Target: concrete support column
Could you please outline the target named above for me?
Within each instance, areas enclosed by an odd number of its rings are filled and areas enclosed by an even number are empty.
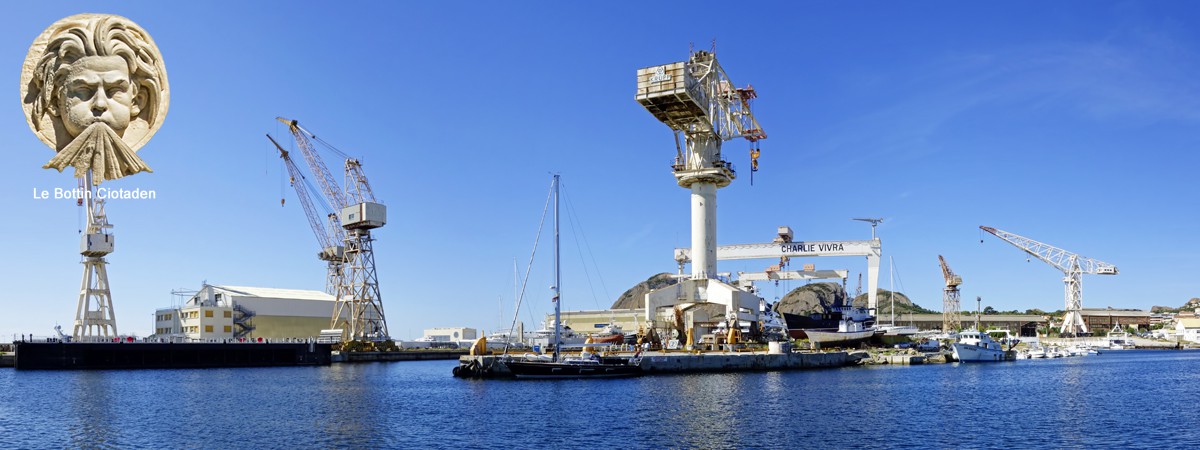
[[[872,255],[867,256],[868,266],[868,301],[867,308],[874,315],[877,311],[877,298],[878,280],[880,260],[879,256]]]
[[[698,182],[691,185],[691,237],[692,279],[699,279],[715,278],[717,272],[716,263],[716,185],[712,183]]]

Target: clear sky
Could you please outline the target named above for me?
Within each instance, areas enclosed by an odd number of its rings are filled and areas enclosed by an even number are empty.
[[[45,335],[73,321],[82,267],[78,255],[79,210],[72,201],[34,200],[32,190],[75,186],[70,174],[41,169],[53,154],[26,126],[17,89],[22,62],[33,39],[55,20],[80,12],[119,13],[142,25],[160,46],[169,76],[172,103],[163,128],[138,154],[155,170],[111,183],[112,187],[155,190],[156,200],[109,202],[117,249],[108,266],[120,332],[150,334],[154,308],[170,305],[172,288],[196,289],[203,283],[321,290],[325,277],[315,241],[264,133],[289,138],[275,116],[293,118],[349,154],[360,155],[377,195],[389,207],[389,224],[375,233],[378,271],[390,328],[397,338],[419,337],[422,329],[444,325],[496,329],[500,296],[511,318],[514,257],[524,271],[553,171],[560,173],[576,220],[563,224],[564,308],[604,309],[625,289],[655,273],[675,271],[671,248],[689,243],[689,199],[672,177],[673,135],[634,101],[635,69],[687,59],[689,47],[711,48],[736,84],[753,84],[760,96],[753,109],[768,135],[753,186],[749,183],[747,143],[728,142],[723,153],[742,169],[733,185],[719,191],[718,243],[768,242],[778,225],[791,225],[800,240],[869,239],[870,227],[850,217],[885,217],[878,232],[900,275],[896,286],[926,308],[941,309],[940,253],[964,279],[963,298],[1004,309],[1063,308],[1062,274],[977,228],[990,225],[1119,266],[1116,277],[1084,276],[1084,307],[1178,306],[1200,293],[1195,235],[1200,107],[1200,8],[1191,2],[701,2],[136,2],[123,4],[30,2],[8,5],[0,23],[0,70],[10,80],[9,103],[0,110],[0,136],[7,158],[0,171],[0,229],[6,254],[0,263],[0,337],[23,332]],[[532,327],[551,309],[549,243],[544,240],[528,286],[532,311],[520,315]],[[867,267],[863,258],[793,260],[858,273]],[[720,271],[758,271],[774,263],[767,261],[721,262]],[[762,289],[769,301],[797,284]]]

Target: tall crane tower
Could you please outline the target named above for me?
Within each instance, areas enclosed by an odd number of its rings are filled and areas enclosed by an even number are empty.
[[[751,111],[750,101],[757,97],[754,87],[736,88],[717,61],[714,52],[693,51],[688,61],[638,69],[636,100],[659,120],[674,131],[677,154],[672,166],[678,185],[691,190],[691,239],[692,279],[703,280],[716,278],[716,190],[729,185],[736,175],[733,165],[722,157],[721,148],[724,141],[743,138],[751,143],[752,169],[757,167],[757,142],[767,137]],[[684,146],[680,145],[679,136],[684,135]]]
[[[334,228],[342,240],[340,273],[335,290],[336,302],[330,325],[335,329],[343,320],[348,329],[343,332],[346,340],[362,340],[381,341],[389,338],[382,300],[378,284],[371,230],[386,225],[386,207],[376,201],[359,160],[349,157],[299,125],[298,121],[277,117],[279,121],[287,125],[329,205],[336,210],[336,216],[331,215],[329,223],[338,225]],[[339,186],[315,148],[313,139],[345,158],[344,188]],[[337,246],[323,241],[322,255],[338,251]],[[306,212],[311,226],[316,226],[312,215]]]
[[[1073,336],[1089,332],[1080,312],[1082,308],[1082,274],[1118,275],[1117,266],[1079,255],[1053,246],[1011,233],[985,226],[980,226],[981,229],[1023,250],[1028,254],[1064,272],[1065,294],[1065,316],[1059,332],[1064,336]]]
[[[953,330],[957,330],[961,328],[960,313],[960,294],[959,287],[962,283],[962,278],[953,272],[943,257],[940,254],[938,257],[945,281],[943,300],[943,332],[949,332]]]

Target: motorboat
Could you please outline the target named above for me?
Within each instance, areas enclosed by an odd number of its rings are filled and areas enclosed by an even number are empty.
[[[1112,330],[1107,334],[1107,347],[1111,350],[1117,350],[1132,349],[1136,347],[1128,332],[1123,330],[1118,323],[1114,323]]]
[[[972,329],[963,331],[959,335],[959,341],[952,344],[954,357],[957,361],[964,362],[1003,361],[1007,360],[1006,352],[1000,342],[995,340],[987,333]]]

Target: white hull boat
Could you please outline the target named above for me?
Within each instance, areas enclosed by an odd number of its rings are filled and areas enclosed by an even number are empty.
[[[974,362],[1007,361],[1007,354],[1000,343],[992,339],[988,334],[974,330],[968,330],[961,333],[959,342],[953,343],[952,347],[955,359],[960,362]]]

